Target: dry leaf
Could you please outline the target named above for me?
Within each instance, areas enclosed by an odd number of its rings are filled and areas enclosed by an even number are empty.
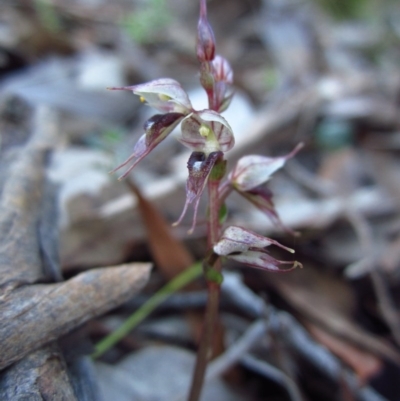
[[[194,263],[194,259],[184,245],[177,239],[173,235],[170,226],[161,214],[150,201],[145,198],[137,187],[131,182],[128,183],[129,187],[136,196],[138,201],[138,205],[142,218],[147,230],[149,244],[154,260],[166,278],[171,279]]]
[[[357,375],[360,381],[360,385],[366,384],[369,380],[380,372],[383,366],[381,359],[371,353],[335,336],[313,324],[307,321],[306,326],[316,340],[327,348],[345,363],[352,368]]]

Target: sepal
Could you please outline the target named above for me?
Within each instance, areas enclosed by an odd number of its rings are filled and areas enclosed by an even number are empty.
[[[181,222],[190,204],[194,203],[194,213],[192,226],[189,232],[193,232],[196,223],[198,208],[201,196],[205,188],[209,176],[214,166],[218,159],[223,157],[223,153],[220,151],[209,153],[208,157],[204,152],[193,152],[190,157],[187,165],[189,173],[189,176],[186,183],[186,201],[182,212],[177,222],[172,225],[176,226]]]
[[[229,175],[229,179],[235,188],[240,191],[247,191],[257,187],[266,182],[271,178],[272,174],[284,166],[287,160],[291,158],[304,146],[301,142],[294,150],[287,155],[280,157],[274,158],[258,155],[250,155],[242,157],[236,164],[236,165]]]
[[[142,135],[136,144],[131,155],[128,159],[111,171],[113,173],[123,167],[132,162],[127,171],[119,178],[120,180],[126,177],[135,166],[146,156],[161,142],[165,139],[180,122],[185,115],[181,113],[168,113],[166,114],[158,114],[153,116],[145,122],[144,126],[145,134]]]
[[[107,89],[114,90],[130,90],[135,94],[139,96],[141,100],[147,102],[147,104],[161,112],[167,113],[170,112],[178,112],[187,115],[192,111],[192,106],[187,94],[180,84],[176,80],[169,78],[162,78],[141,84],[132,86],[120,87],[112,87]]]

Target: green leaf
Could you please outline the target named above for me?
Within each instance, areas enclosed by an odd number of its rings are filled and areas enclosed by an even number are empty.
[[[140,323],[146,318],[163,302],[171,295],[179,290],[200,276],[202,272],[202,267],[201,263],[195,263],[186,270],[177,276],[164,286],[126,320],[121,326],[98,343],[95,347],[95,351],[92,355],[92,358],[98,358],[111,348],[127,335]]]

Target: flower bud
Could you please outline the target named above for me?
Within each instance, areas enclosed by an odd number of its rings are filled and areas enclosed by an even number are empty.
[[[206,62],[213,61],[215,54],[215,40],[213,31],[208,21],[207,17],[206,0],[201,0],[200,5],[200,15],[198,25],[197,39],[196,48],[197,58],[201,63]]]
[[[223,57],[217,54],[212,62],[214,79],[217,81],[221,81],[226,83],[228,84],[232,84],[233,82],[233,71],[228,61]]]
[[[212,96],[214,89],[215,80],[214,77],[213,68],[211,64],[209,63],[201,63],[200,68],[200,82],[202,86],[206,91],[209,96]]]

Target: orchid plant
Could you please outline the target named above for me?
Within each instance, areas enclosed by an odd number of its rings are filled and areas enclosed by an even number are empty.
[[[234,135],[230,126],[221,113],[228,108],[233,96],[233,71],[228,61],[215,53],[215,41],[213,31],[207,19],[206,0],[200,0],[200,15],[198,25],[196,51],[200,67],[200,82],[208,97],[208,109],[202,110],[194,109],[186,92],[176,80],[164,77],[147,83],[131,86],[109,88],[115,90],[128,90],[139,96],[140,100],[159,112],[146,121],[144,125],[144,133],[137,142],[130,157],[112,171],[127,167],[120,179],[127,176],[135,166],[159,144],[180,124],[181,128],[180,142],[192,151],[187,164],[188,174],[186,185],[186,201],[181,215],[175,225],[181,222],[191,204],[194,210],[190,233],[195,229],[198,208],[202,193],[208,187],[207,237],[209,250],[203,263],[209,293],[202,338],[199,348],[189,399],[194,401],[199,399],[217,317],[220,289],[222,281],[221,266],[221,258],[232,259],[244,265],[273,272],[290,270],[302,265],[296,261],[285,261],[277,260],[269,254],[266,248],[274,245],[291,253],[295,252],[273,240],[241,227],[233,226],[227,227],[223,232],[220,216],[226,198],[232,191],[236,191],[256,207],[265,212],[272,221],[285,229],[274,207],[271,191],[265,185],[273,173],[282,168],[287,160],[295,155],[302,146],[298,145],[291,153],[283,157],[271,158],[259,155],[248,155],[241,158],[227,175],[225,155],[235,144]]]

